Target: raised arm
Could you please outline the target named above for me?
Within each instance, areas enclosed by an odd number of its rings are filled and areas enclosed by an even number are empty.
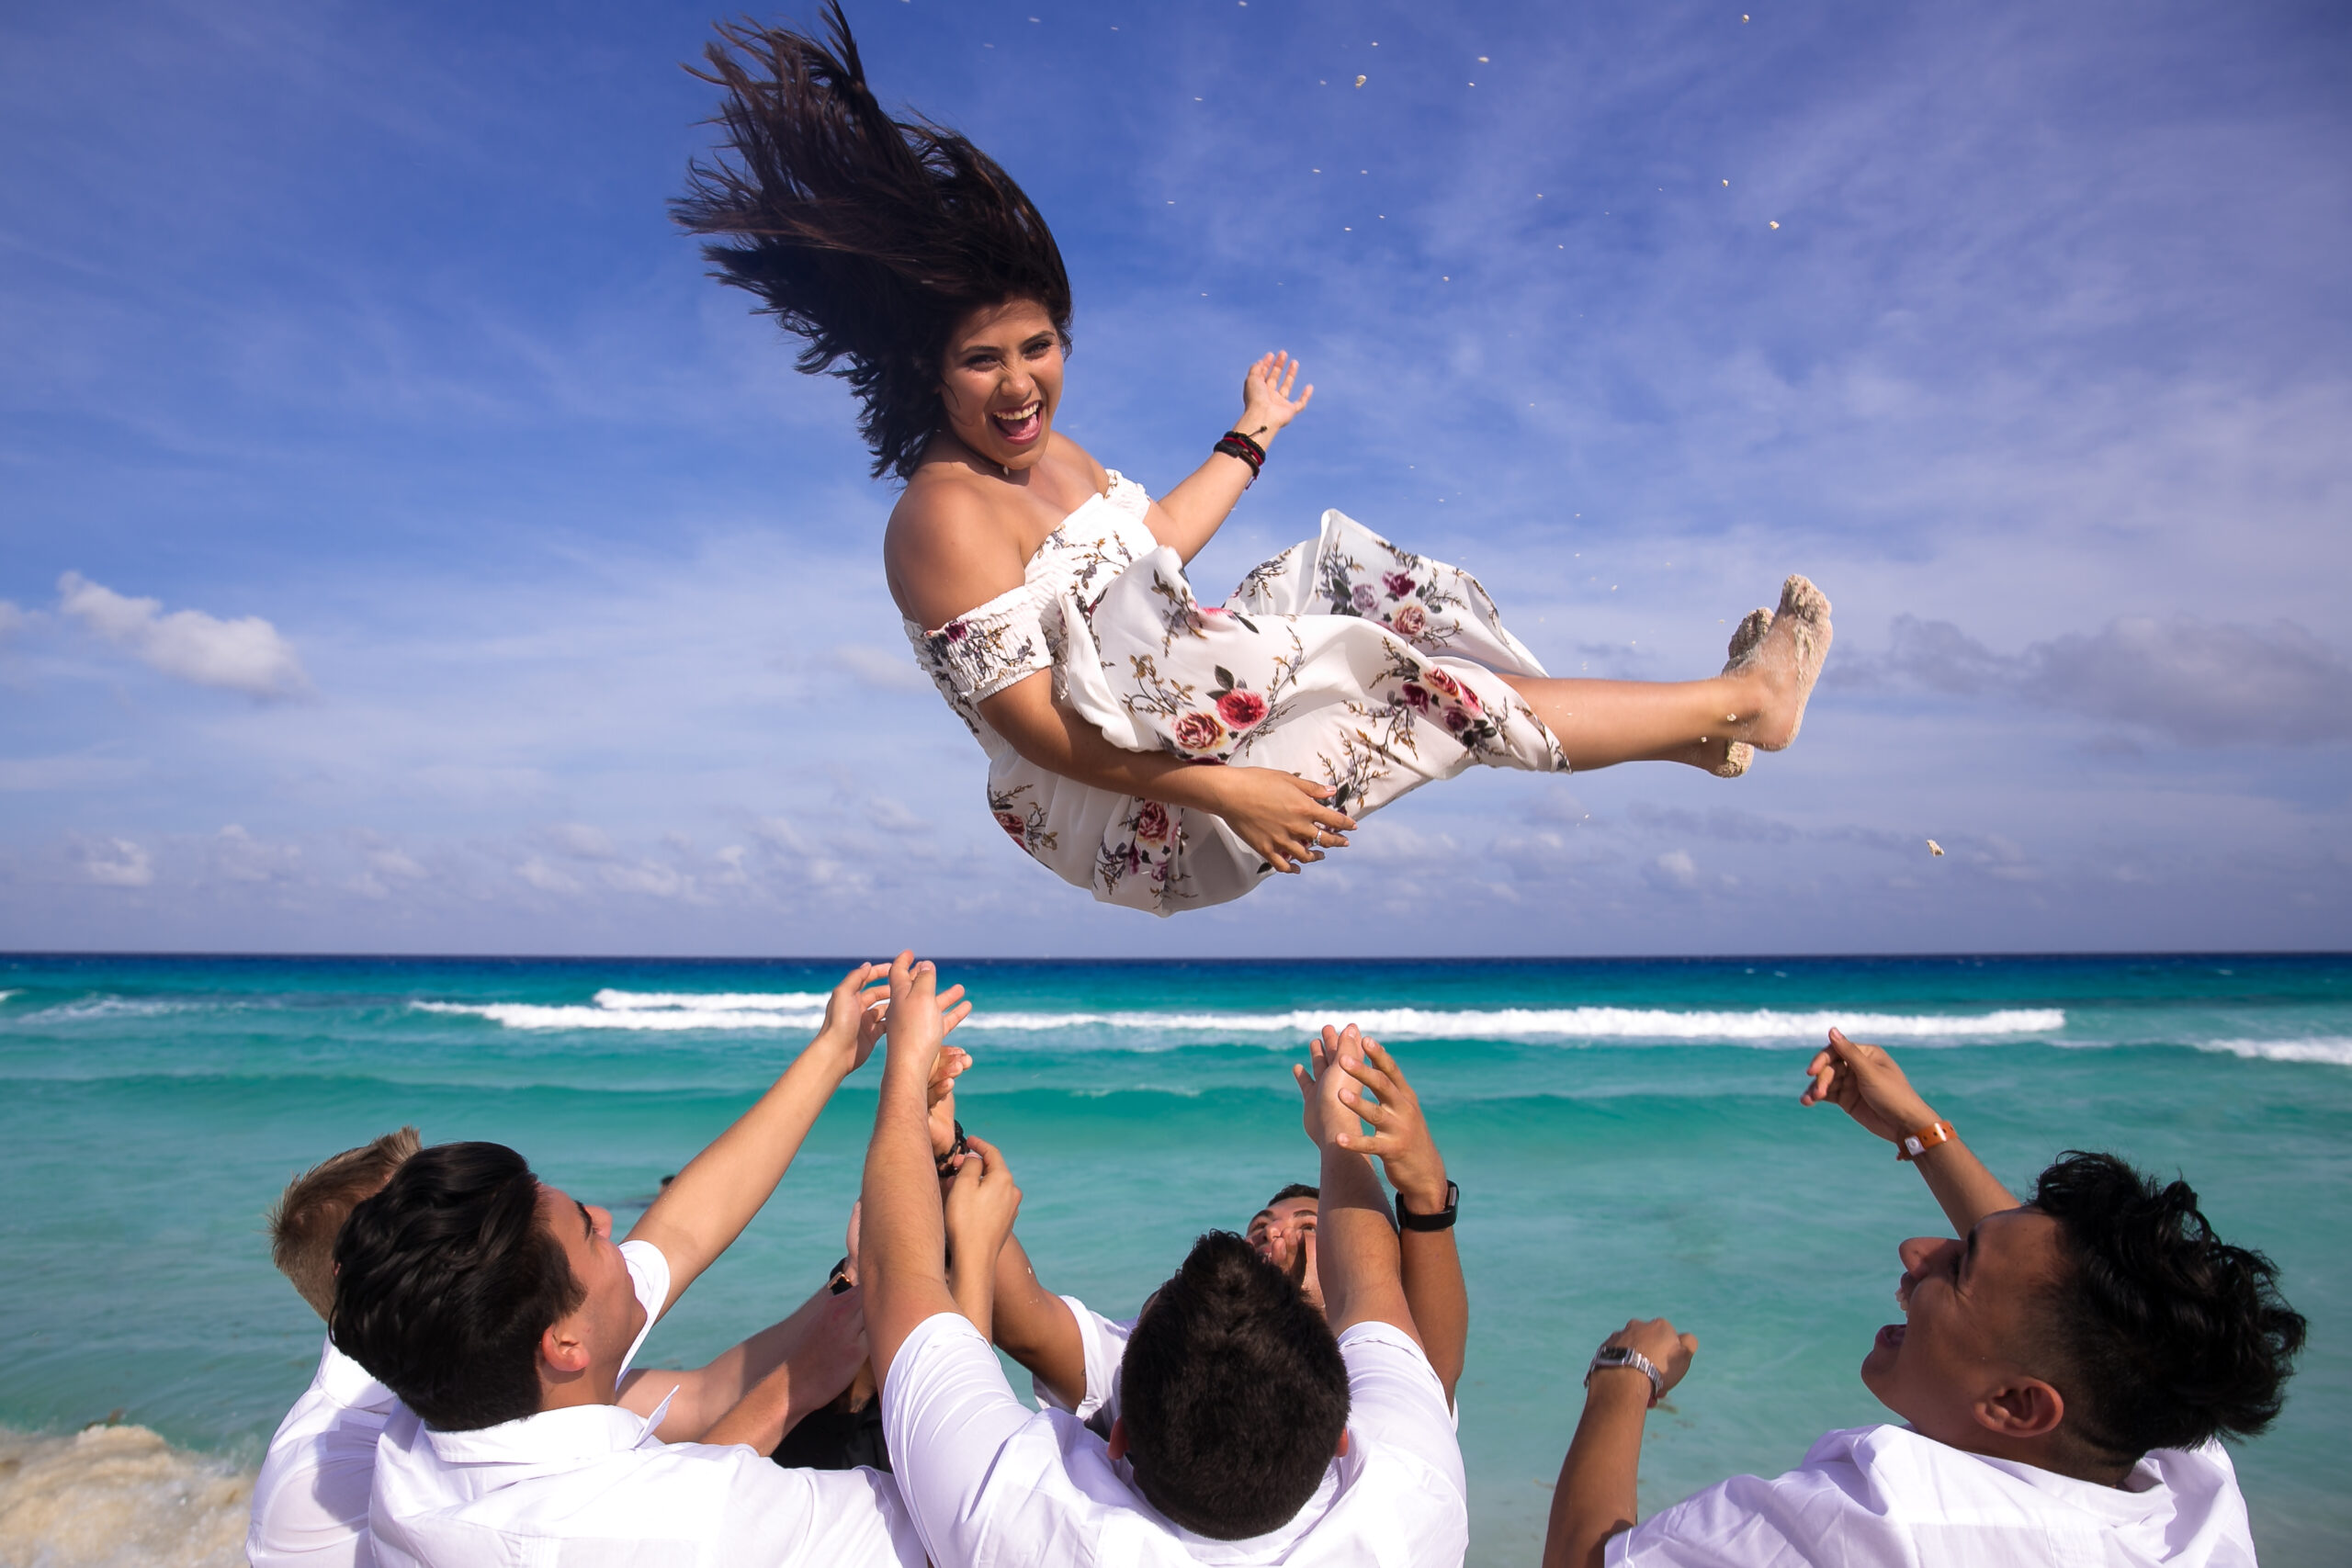
[[[1402,1287],[1397,1235],[1378,1179],[1368,1157],[1348,1146],[1345,1140],[1362,1136],[1357,1114],[1340,1098],[1341,1089],[1351,1081],[1343,1065],[1362,1058],[1363,1044],[1354,1024],[1340,1032],[1326,1028],[1322,1047],[1309,1066],[1295,1066],[1294,1072],[1304,1100],[1306,1130],[1321,1156],[1316,1262],[1329,1323],[1335,1335],[1361,1322],[1388,1323],[1420,1340]]]
[[[1888,1053],[1877,1045],[1852,1042],[1833,1028],[1826,1045],[1807,1066],[1810,1081],[1800,1100],[1803,1105],[1835,1102],[1866,1131],[1900,1148],[1905,1137],[1949,1127],[1912,1087]],[[1986,1214],[2018,1208],[2020,1202],[1992,1174],[1955,1134],[1939,1141],[1940,1130],[1919,1139],[1921,1149],[1911,1158],[1959,1236],[1965,1237]]]
[[[872,1006],[883,997],[882,987],[869,985],[883,970],[868,964],[852,971],[833,988],[819,1034],[759,1100],[683,1169],[631,1230],[630,1238],[652,1242],[662,1253],[672,1275],[665,1313],[710,1263],[727,1248],[775,1189],[820,1110],[846,1076],[863,1063],[879,1034],[882,1018]],[[944,1033],[969,1012],[958,988],[937,999],[930,1023]]]
[[[1585,1408],[1557,1480],[1550,1511],[1542,1568],[1604,1568],[1606,1542],[1636,1522],[1638,1461],[1647,1410],[1683,1378],[1698,1346],[1694,1335],[1679,1334],[1663,1318],[1628,1324],[1603,1342],[1603,1350],[1619,1347],[1641,1353],[1658,1370],[1657,1382],[1637,1365],[1596,1366],[1587,1374]]]
[[[1217,452],[1155,503],[1148,522],[1155,537],[1188,563],[1222,525],[1254,477],[1252,467],[1241,457]],[[1296,384],[1299,365],[1285,353],[1269,353],[1252,365],[1245,375],[1243,413],[1233,429],[1255,441],[1261,449],[1270,448],[1275,437],[1310,401],[1314,387],[1308,385],[1294,400],[1290,395]]]
[[[1364,1041],[1362,1059],[1341,1063],[1353,1083],[1341,1086],[1340,1100],[1374,1130],[1370,1137],[1349,1134],[1341,1139],[1345,1147],[1380,1159],[1400,1208],[1398,1236],[1402,1288],[1425,1350],[1451,1403],[1464,1363],[1468,1321],[1466,1289],[1449,1212],[1451,1185],[1444,1162],[1412,1089],[1394,1057],[1377,1042]],[[1443,1229],[1416,1228],[1405,1222],[1410,1217],[1431,1219],[1448,1215]]]
[[[821,1288],[787,1318],[747,1338],[703,1367],[685,1371],[649,1370],[630,1373],[621,1386],[619,1404],[638,1414],[649,1416],[667,1399],[670,1404],[655,1434],[663,1441],[744,1442],[764,1452],[773,1450],[790,1427],[847,1389],[864,1358],[860,1301],[854,1292],[838,1294]]]
[[[991,1336],[996,1346],[1022,1365],[1067,1408],[1077,1409],[1087,1394],[1084,1338],[1068,1303],[1042,1285],[1017,1235],[1008,1235],[996,1257],[992,1304]]]
[[[889,967],[888,1043],[874,1129],[865,1161],[861,1200],[859,1266],[870,1352],[877,1382],[886,1383],[898,1350],[915,1327],[934,1314],[957,1311],[947,1280],[942,1199],[928,1127],[928,1089],[944,1032],[935,996],[935,971],[930,963],[916,964],[910,953],[901,953]]]
[[[950,1180],[944,1201],[950,1290],[958,1309],[985,1337],[991,1334],[993,1294],[997,1260],[1010,1236],[1022,1195],[999,1148],[975,1136]]]

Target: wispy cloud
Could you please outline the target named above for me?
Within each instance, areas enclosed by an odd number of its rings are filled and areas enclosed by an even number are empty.
[[[267,701],[308,694],[311,684],[291,646],[266,619],[252,615],[226,621],[191,608],[164,613],[156,598],[127,597],[69,570],[59,579],[59,609],[106,641],[130,653],[158,672],[196,684],[239,692]]]

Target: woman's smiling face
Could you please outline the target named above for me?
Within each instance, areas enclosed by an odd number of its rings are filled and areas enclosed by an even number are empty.
[[[1061,338],[1046,309],[1035,300],[1016,299],[974,310],[957,324],[949,340],[940,383],[945,427],[978,457],[1006,470],[1031,468],[1042,457],[1061,389],[1064,364]]]

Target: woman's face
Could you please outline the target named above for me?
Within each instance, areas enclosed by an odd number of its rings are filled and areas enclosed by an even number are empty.
[[[983,459],[1008,470],[1030,468],[1042,457],[1061,389],[1064,364],[1060,337],[1046,310],[1035,300],[1020,299],[974,310],[958,324],[949,340],[941,385],[945,426],[969,449]]]

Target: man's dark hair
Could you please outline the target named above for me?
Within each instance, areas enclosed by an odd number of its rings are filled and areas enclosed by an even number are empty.
[[[540,1184],[519,1153],[491,1143],[455,1143],[426,1148],[410,1156],[379,1192],[353,1208],[334,1244],[336,1278],[330,1333],[335,1345],[391,1390],[430,1426],[442,1430],[473,1430],[533,1415],[540,1408],[537,1350],[543,1332],[586,1299],[559,1240],[538,1219]]]
[[[1271,1209],[1274,1204],[1296,1198],[1311,1198],[1319,1201],[1319,1189],[1315,1185],[1295,1182],[1283,1187],[1269,1200],[1265,1207]]]
[[[2068,1398],[2066,1423],[2079,1437],[2115,1456],[2133,1460],[2152,1449],[2193,1448],[2221,1434],[2243,1438],[2262,1432],[2279,1413],[2293,1358],[2303,1343],[2307,1325],[2275,1289],[2276,1268],[2264,1255],[2218,1241],[2199,1210],[2198,1196],[2183,1180],[2160,1185],[2111,1155],[2069,1151],[2039,1177],[2032,1206],[2059,1222],[2070,1269],[2049,1293],[2059,1360],[2069,1374],[2060,1392]]]
[[[1238,1540],[1265,1533],[1289,1521],[1312,1497],[1345,1429],[1350,1406],[1347,1369],[1324,1314],[1305,1302],[1295,1285],[1238,1235],[1219,1231],[1202,1235],[1178,1272],[1162,1286],[1136,1325],[1121,1365],[1123,1416],[1137,1487],[1155,1507],[1181,1527],[1216,1540]]]

